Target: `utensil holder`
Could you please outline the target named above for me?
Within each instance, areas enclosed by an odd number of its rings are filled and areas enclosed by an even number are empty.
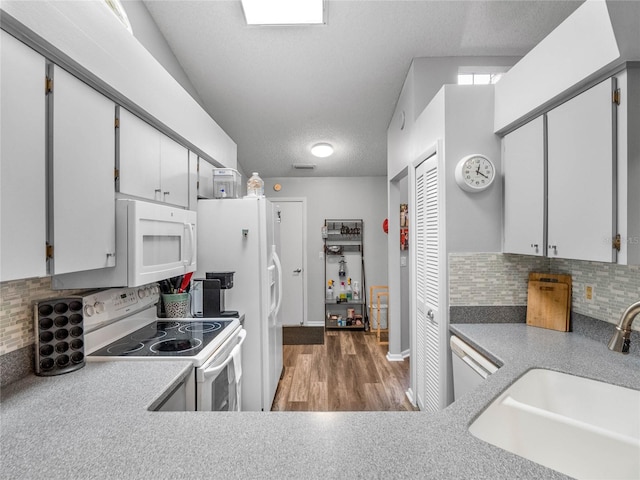
[[[188,316],[189,308],[189,293],[180,293],[176,294],[162,294],[162,298],[164,303],[166,316],[168,318],[184,318]]]

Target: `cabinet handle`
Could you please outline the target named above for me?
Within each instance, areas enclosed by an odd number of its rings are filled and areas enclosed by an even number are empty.
[[[432,309],[428,310],[427,314],[427,318],[431,320],[435,319],[434,318],[434,314],[432,310],[430,310]]]
[[[170,194],[170,192],[169,191],[165,191],[164,193],[163,191],[163,201],[166,201],[166,196]]]
[[[155,189],[154,192],[157,193],[161,193],[161,189]]]
[[[539,245],[537,244],[531,244],[531,248],[533,248],[537,254],[539,247]]]
[[[554,253],[554,255],[557,255],[557,246],[555,245],[548,245],[549,250],[550,249],[553,249]]]
[[[293,273],[301,273],[302,271],[302,269],[298,268],[294,270],[293,269]]]

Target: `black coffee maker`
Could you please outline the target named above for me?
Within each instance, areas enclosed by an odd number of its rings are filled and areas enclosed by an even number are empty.
[[[233,287],[233,276],[235,272],[206,272],[206,278],[202,280],[202,314],[204,318],[212,318],[239,317],[238,311],[229,311],[225,310],[225,290],[229,289]]]

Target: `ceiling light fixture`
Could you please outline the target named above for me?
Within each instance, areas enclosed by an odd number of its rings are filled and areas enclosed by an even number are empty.
[[[242,6],[246,21],[248,25],[305,25],[324,24],[324,0],[242,0]]]
[[[298,163],[293,163],[292,165],[294,169],[305,169],[312,170],[316,168],[316,165],[314,164]]]
[[[317,143],[311,147],[311,153],[315,156],[321,158],[327,157],[333,154],[334,150],[333,146],[328,143]]]

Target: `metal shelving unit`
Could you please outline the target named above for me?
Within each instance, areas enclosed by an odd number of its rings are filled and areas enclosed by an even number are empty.
[[[364,227],[362,219],[325,219],[322,235],[324,241],[325,277],[324,281],[325,293],[325,328],[334,329],[365,329],[367,313],[366,308],[366,294],[364,268],[364,254],[363,243]],[[345,297],[347,293],[348,278],[352,280],[351,287],[353,294],[351,298],[340,298],[342,281],[345,286]],[[328,297],[327,290],[329,279],[334,281],[332,298]],[[341,274],[344,269],[344,275]]]

